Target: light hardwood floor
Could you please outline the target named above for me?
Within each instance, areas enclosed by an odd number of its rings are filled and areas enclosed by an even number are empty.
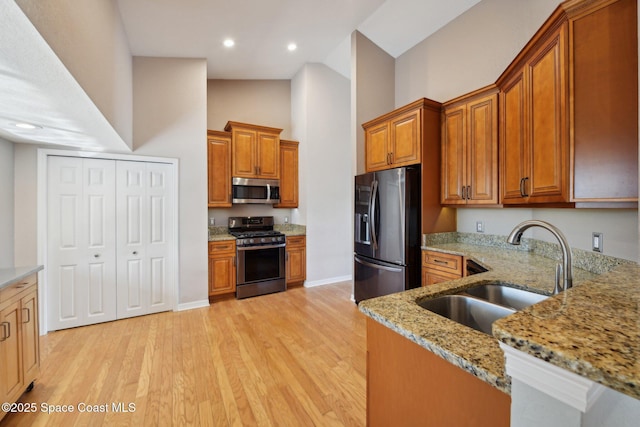
[[[23,395],[21,402],[37,403],[36,413],[9,414],[0,422],[0,426],[143,425],[271,426],[361,426],[365,424],[366,388],[366,331],[365,318],[350,299],[351,282],[312,288],[296,288],[285,292],[242,300],[219,301],[207,308],[171,313],[163,313],[50,333],[41,338],[41,373],[32,392]],[[42,405],[73,405],[75,412],[48,414],[42,412]],[[80,404],[107,405],[108,413],[79,413]],[[134,404],[135,411],[125,413],[113,411],[113,403]]]

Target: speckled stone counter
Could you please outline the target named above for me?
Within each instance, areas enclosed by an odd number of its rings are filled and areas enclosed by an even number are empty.
[[[493,326],[493,333],[499,340],[512,347],[640,400],[640,267],[636,264],[626,264],[547,300],[495,322]]]
[[[14,283],[43,269],[42,265],[37,266],[26,266],[7,268],[0,268],[0,288],[1,289]]]
[[[283,233],[287,236],[293,236],[306,235],[306,225],[290,224],[274,224],[274,229]]]
[[[423,248],[467,256],[490,270],[486,272],[426,287],[363,301],[359,304],[360,311],[428,350],[506,393],[510,393],[510,378],[504,374],[504,355],[495,337],[484,334],[423,309],[418,305],[422,300],[459,292],[471,287],[486,283],[502,283],[549,295],[553,289],[556,260],[541,255],[531,250],[538,241],[531,241],[522,248],[514,248],[510,245],[498,243],[507,237],[501,236],[496,242],[465,240],[464,236],[447,237],[442,239],[428,240]],[[501,319],[500,339],[510,345],[518,344],[533,349],[538,344],[534,339],[535,333],[527,335],[528,325],[516,330],[519,317],[536,310],[542,304],[552,307],[558,299],[574,294],[588,294],[592,287],[607,281],[614,287],[635,271],[638,265],[613,258],[593,266],[585,261],[580,261],[582,269],[574,264],[574,288],[563,295],[553,297],[542,303],[508,317]],[[628,342],[635,342],[636,348],[633,358],[638,356],[638,304],[636,299],[636,311],[628,316],[636,321],[635,341],[624,338]],[[607,269],[615,270],[600,276],[584,268],[589,268],[599,273]],[[622,287],[616,292],[621,298],[628,290]],[[538,328],[543,328],[541,318],[537,324],[530,319]],[[619,307],[630,308],[628,302]],[[565,324],[568,335],[571,328]],[[606,277],[618,277],[615,281]],[[640,365],[636,362],[636,371]],[[626,295],[627,301],[632,297]],[[491,239],[483,235],[483,239]]]

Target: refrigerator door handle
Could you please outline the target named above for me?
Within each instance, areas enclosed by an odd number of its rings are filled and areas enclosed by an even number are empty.
[[[403,269],[394,267],[386,266],[378,264],[374,264],[363,260],[356,255],[354,258],[355,261],[361,264],[371,268],[384,270],[392,272],[402,272],[402,270]]]
[[[378,181],[374,179],[372,183],[372,189],[370,197],[370,204],[369,202],[370,210],[369,215],[371,234],[372,241],[374,250],[377,250],[378,248],[376,229],[377,225],[375,220],[376,216],[376,212],[377,206],[376,201],[377,197],[378,185]]]
[[[399,182],[398,189],[399,202],[400,214],[399,219],[400,217],[400,233],[399,233],[401,241],[401,248],[405,248],[405,231],[404,233],[405,227],[405,209],[406,211],[405,201],[403,197],[405,193],[406,182],[404,179]],[[403,182],[404,180],[404,185],[399,185]]]

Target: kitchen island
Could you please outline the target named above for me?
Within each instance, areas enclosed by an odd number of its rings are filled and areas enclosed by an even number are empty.
[[[636,263],[605,256],[595,256],[589,252],[574,250],[574,288],[496,322],[494,330],[499,339],[474,330],[421,308],[418,303],[426,299],[459,292],[474,286],[489,282],[497,282],[550,295],[553,288],[557,246],[533,240],[525,241],[523,247],[517,248],[507,244],[505,236],[479,236],[462,232],[428,236],[423,249],[440,251],[464,256],[473,260],[490,271],[426,287],[364,301],[360,305],[360,310],[373,320],[507,395],[511,393],[511,381],[505,372],[505,359],[499,341],[527,352],[611,388],[636,398],[640,387],[640,371],[637,367],[640,354],[637,300],[640,289],[640,269]],[[556,327],[551,334],[545,334],[545,323],[551,318],[550,324]],[[621,351],[621,344],[624,340],[628,343]]]

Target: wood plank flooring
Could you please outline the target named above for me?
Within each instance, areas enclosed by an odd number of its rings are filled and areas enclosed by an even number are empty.
[[[366,398],[366,331],[365,318],[350,299],[351,282],[312,288],[295,288],[286,292],[246,299],[219,301],[207,308],[171,313],[163,313],[49,333],[41,338],[41,373],[32,392],[23,394],[21,402],[37,404],[35,413],[10,413],[0,422],[0,426],[92,426],[105,425],[142,426],[185,425],[220,426],[365,426]],[[42,405],[71,405],[75,412],[46,414]],[[79,412],[83,404],[105,412]],[[113,406],[119,404],[129,412],[117,412]]]

